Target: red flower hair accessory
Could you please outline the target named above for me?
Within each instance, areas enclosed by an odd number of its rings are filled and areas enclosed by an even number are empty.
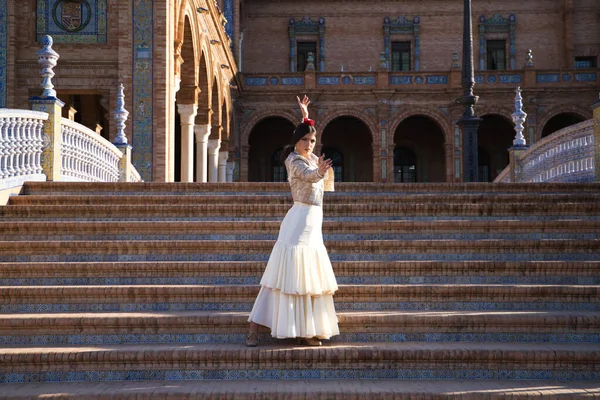
[[[314,128],[314,124],[315,124],[313,120],[309,118],[304,118],[303,120],[303,124],[310,125],[308,126],[313,126]]]

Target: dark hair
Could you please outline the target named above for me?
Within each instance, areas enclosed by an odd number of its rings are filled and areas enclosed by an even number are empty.
[[[311,125],[301,122],[295,129],[292,136],[291,143],[284,147],[281,153],[281,162],[284,163],[288,156],[293,151],[296,144],[299,141],[306,135],[310,133],[316,134],[316,129]]]

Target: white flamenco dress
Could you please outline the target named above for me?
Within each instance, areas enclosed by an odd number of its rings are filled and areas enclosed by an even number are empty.
[[[278,237],[267,264],[266,269],[260,282],[261,288],[249,317],[249,321],[269,327],[274,338],[313,338],[326,339],[339,334],[338,322],[332,297],[338,287],[326,249],[323,242],[322,231],[323,212],[322,208],[323,180],[317,173],[317,157],[312,154],[310,160],[293,151],[285,162],[295,204],[287,213],[281,225]]]

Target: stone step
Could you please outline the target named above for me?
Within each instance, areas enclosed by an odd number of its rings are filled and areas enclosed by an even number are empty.
[[[90,285],[86,286],[11,286],[0,287],[0,313],[115,312],[158,311],[249,311],[259,291],[259,285],[139,285],[99,286]],[[539,310],[556,311],[565,310],[600,311],[600,286],[593,285],[438,285],[411,284],[407,285],[341,285],[335,296],[336,310],[349,310]]]
[[[496,261],[389,261],[385,262],[363,261],[340,261],[332,263],[338,283],[345,284],[550,284],[577,284],[600,285],[600,261],[526,261],[518,262]],[[265,262],[201,262],[164,262],[85,262],[81,263],[37,262],[0,263],[0,286],[85,285],[165,285],[190,284],[215,285],[258,284],[265,268]]]
[[[306,400],[362,400],[369,399],[394,400],[496,400],[509,398],[515,400],[569,400],[597,398],[600,387],[597,381],[537,380],[448,380],[438,379],[434,380],[362,379],[326,379],[280,380],[252,380],[242,379],[240,374],[240,379],[217,383],[213,380],[172,381],[162,381],[76,382],[42,383],[25,385],[21,384],[3,384],[2,388],[7,400],[21,400],[39,398],[90,400],[132,400],[155,399],[186,400],[201,398],[207,400],[263,400],[267,399]],[[200,379],[200,373],[198,377],[190,375],[190,379]],[[564,377],[575,374],[565,371]],[[252,370],[248,372],[253,378],[256,374]]]
[[[122,183],[72,182],[26,182],[23,187],[22,194],[29,195],[40,194],[44,195],[53,194],[73,195],[82,194],[99,194],[114,193],[118,195],[137,194],[154,194],[213,193],[229,194],[244,193],[261,193],[282,192],[289,193],[289,183],[251,182],[221,183],[162,183],[158,182]],[[534,184],[524,183],[493,184],[487,183],[411,183],[407,184],[359,182],[355,183],[343,183],[335,183],[336,192],[389,193],[532,193],[598,193],[600,186],[596,183],[538,183]]]
[[[0,235],[9,237],[35,235],[46,236],[67,235],[140,235],[167,234],[172,235],[195,234],[249,234],[259,232],[266,234],[278,234],[281,221],[257,221],[214,221],[209,224],[190,221],[132,221],[125,224],[116,224],[112,221],[0,221]],[[409,220],[363,221],[338,221],[326,220],[323,224],[323,233],[328,234],[377,234],[396,233],[401,234],[436,233],[508,233],[512,234],[533,233],[563,233],[567,232],[586,233],[600,233],[600,220],[593,220],[582,217],[578,219],[572,217],[558,218],[551,220],[494,220],[488,221],[464,219],[460,220],[448,220],[440,219],[428,221]]]
[[[384,312],[338,312],[341,335],[333,337],[333,342],[542,342],[565,343],[590,343],[597,344],[600,337],[600,312],[525,311],[521,312],[467,311],[460,312],[404,311],[391,310]],[[0,347],[17,346],[99,345],[147,343],[244,343],[248,328],[248,312],[191,311],[187,312],[108,313],[22,314],[0,315]],[[260,332],[260,343],[276,342],[265,327]]]
[[[283,341],[248,349],[244,344],[168,344],[22,348],[17,347],[0,349],[0,383],[21,382],[119,380],[260,379],[303,379],[307,378],[360,379],[392,378],[399,379],[541,379],[600,380],[600,348],[588,344],[510,343],[331,343],[321,347],[296,346],[293,341]]]
[[[510,239],[528,240],[537,239],[592,239],[600,236],[600,220],[583,219],[574,218],[551,220],[508,220],[504,221],[448,220],[417,221],[413,220],[363,221],[324,221],[323,230],[326,240],[422,239]],[[132,221],[125,224],[117,224],[111,221],[11,221],[0,223],[0,241],[32,240],[125,240],[129,239],[160,240],[226,240],[275,239],[279,231],[281,221],[215,221],[207,223],[184,221]]]
[[[0,261],[152,261],[212,261],[259,261],[267,259],[275,243],[275,240],[243,240],[227,241],[205,240],[169,240],[155,241],[133,240],[118,240],[116,241],[0,241]],[[570,257],[574,260],[600,260],[600,239],[586,240],[557,240],[553,239],[533,240],[485,240],[351,240],[329,241],[325,243],[331,258],[335,260],[396,260],[411,256],[421,259],[425,257],[443,258],[447,256],[488,257],[500,261],[512,261],[513,256],[520,256],[526,259],[537,256],[568,260],[562,257]]]
[[[108,205],[127,205],[136,204],[161,205],[242,204],[282,204],[291,206],[293,201],[290,193],[252,194],[209,194],[202,192],[195,194],[163,195],[159,194],[139,195],[122,194],[118,195],[89,195],[85,194],[65,195],[61,194],[45,195],[11,196],[9,205],[95,205],[99,204]],[[519,193],[500,193],[496,194],[474,193],[418,194],[412,193],[354,193],[337,192],[326,194],[326,204],[366,204],[374,202],[433,203],[487,203],[491,204],[506,203],[572,203],[595,202],[600,201],[600,193],[541,193],[537,194]]]
[[[70,206],[58,205],[7,206],[0,208],[0,216],[3,220],[34,218],[54,218],[83,220],[92,218],[110,220],[133,220],[159,217],[163,219],[176,218],[188,218],[192,220],[199,217],[234,217],[253,218],[267,216],[282,218],[291,207],[287,204],[248,204],[153,205],[142,204],[132,205],[68,205]],[[360,204],[324,204],[324,213],[328,218],[368,216],[388,217],[392,216],[413,217],[421,216],[430,217],[457,216],[465,217],[492,216],[496,217],[507,216],[517,217],[522,216],[550,216],[566,218],[568,216],[600,216],[600,202],[586,203],[500,203],[496,204],[432,203],[406,203],[398,202],[378,203]]]

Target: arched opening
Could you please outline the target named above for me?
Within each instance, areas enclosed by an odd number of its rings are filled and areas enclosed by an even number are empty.
[[[551,118],[545,125],[542,130],[542,138],[548,136],[557,131],[572,125],[585,121],[585,118],[579,115],[572,113],[561,113]]]
[[[277,158],[277,153],[286,145],[290,143],[295,126],[287,119],[280,117],[267,117],[258,122],[253,128],[250,134],[249,139],[248,170],[248,181],[253,182],[271,182],[282,178],[281,170],[282,164]],[[285,173],[284,165],[283,169]]]
[[[272,182],[287,182],[287,171],[284,163],[281,159],[281,154],[283,150],[283,146],[274,152],[271,159],[272,173]]]
[[[404,147],[396,147],[394,151],[394,182],[417,182],[417,158],[414,152],[410,148]]]
[[[322,152],[327,158],[331,158],[334,162],[334,168],[337,158],[337,170],[336,181],[341,182],[368,182],[373,181],[373,170],[372,137],[370,130],[366,124],[356,117],[348,116],[341,116],[329,122],[323,131],[322,136]]]
[[[334,147],[327,147],[322,149],[321,154],[324,154],[327,159],[332,159],[333,163],[334,176],[335,182],[344,182],[344,161],[342,153]]]
[[[479,180],[485,182],[492,182],[502,171],[509,163],[509,154],[508,150],[512,145],[513,140],[515,136],[515,131],[512,123],[503,117],[496,115],[484,115],[479,126],[477,138],[478,150],[479,168]],[[487,172],[482,171],[482,167],[487,168]],[[486,175],[488,179],[483,179]]]
[[[182,144],[181,125],[181,119],[178,111],[175,104],[175,110],[174,114],[175,116],[174,120],[175,125],[174,136],[174,161],[175,165],[174,172],[174,182],[181,182],[181,148]]]
[[[491,161],[489,153],[482,147],[478,147],[478,182],[491,182]]]
[[[402,121],[398,126],[394,134],[394,174],[396,182],[444,182],[446,178],[444,135],[443,131],[435,121],[425,116],[411,116]]]

